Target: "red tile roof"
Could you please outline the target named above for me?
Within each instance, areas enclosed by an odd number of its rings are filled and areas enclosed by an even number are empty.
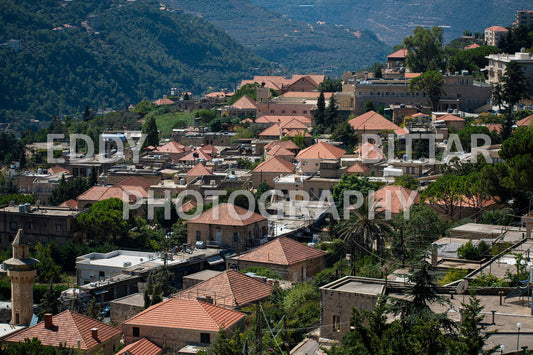
[[[285,140],[281,141],[275,141],[268,144],[264,147],[265,150],[269,150],[277,146],[279,146],[285,149],[290,150],[300,150],[299,146],[295,144],[292,140]]]
[[[300,151],[296,158],[297,159],[338,159],[347,152],[340,148],[338,148],[330,144],[324,142],[320,142]]]
[[[476,43],[472,43],[474,44],[471,44],[465,47],[464,50],[468,50],[478,48],[480,47],[480,45]]]
[[[200,297],[204,298],[208,296],[212,297],[214,304],[229,307],[238,307],[270,297],[272,287],[264,282],[236,271],[230,270],[219,274],[209,279],[199,283],[174,295],[175,298],[196,299]]]
[[[77,197],[77,201],[100,201],[112,198],[117,198],[123,200],[124,192],[135,192],[140,193],[145,199],[148,195],[149,186],[151,185],[140,179],[135,177],[130,177],[112,186],[94,186]],[[130,202],[136,199],[134,196],[130,194]]]
[[[528,116],[523,119],[516,122],[516,125],[520,127],[521,126],[528,126],[533,125],[533,115],[529,115],[531,116]]]
[[[399,213],[408,209],[414,204],[418,203],[420,199],[420,194],[417,192],[406,188],[402,186],[390,185],[382,188],[376,191],[374,195],[374,200],[379,208],[385,210],[389,210],[393,213]],[[408,203],[412,192],[415,196],[412,202]]]
[[[254,172],[279,173],[292,173],[295,168],[294,164],[278,156],[275,156],[271,158],[266,160],[258,165],[253,171]]]
[[[370,170],[371,169],[367,167],[360,163],[355,163],[355,164],[349,167],[348,167],[346,171],[349,173],[356,174],[365,174],[369,172]]]
[[[210,145],[206,145],[199,148],[199,150],[201,150],[206,153],[212,156],[215,156],[217,152],[217,150],[214,146],[209,144]]]
[[[123,325],[150,326],[161,328],[169,328],[201,331],[216,332],[221,328],[228,329],[247,315],[244,313],[203,302],[195,300],[172,298],[152,306],[124,322]]]
[[[417,77],[421,75],[421,73],[405,73],[404,75],[405,79],[412,79]]]
[[[69,310],[66,310],[52,317],[52,323],[53,325],[51,329],[46,329],[44,320],[33,326],[20,331],[3,339],[8,342],[21,342],[28,338],[38,338],[43,345],[58,347],[61,344],[69,348],[77,348],[79,339],[81,350],[86,350],[93,349],[109,339],[121,334],[120,329],[91,318]],[[98,340],[93,339],[91,330],[93,328],[98,328]]]
[[[488,129],[491,132],[495,132],[499,134],[502,132],[503,128],[502,124],[485,124],[485,125]],[[518,122],[517,123],[518,125]]]
[[[294,91],[290,91],[280,95],[280,97],[291,98],[313,99],[318,99],[319,95],[320,97],[320,92],[306,92]],[[331,92],[324,92],[324,97],[326,100],[330,99],[333,94],[335,93]]]
[[[60,173],[71,174],[71,171],[62,167],[58,166],[55,166],[47,169],[48,173],[53,175],[56,174]]]
[[[266,152],[267,155],[272,156],[295,156],[295,153],[284,148],[278,145],[276,146]]]
[[[163,99],[159,99],[155,101],[154,100],[154,104],[159,105],[167,105],[174,104],[174,101],[171,100],[167,98],[161,98]]]
[[[114,186],[130,187],[133,186],[139,187],[144,189],[147,190],[150,188],[150,184],[143,180],[134,176],[125,179],[121,181],[115,185]]]
[[[188,171],[186,175],[189,176],[199,176],[212,175],[212,172],[208,169],[201,163],[198,163],[192,168]]]
[[[184,145],[174,141],[173,141],[161,146],[157,147],[153,150],[160,153],[182,153],[188,149],[189,148]]]
[[[307,127],[304,123],[294,118],[293,119],[286,121],[282,123],[277,123],[267,128],[257,135],[260,137],[276,136],[280,136],[280,127],[282,128],[281,130],[282,136],[294,130],[298,132],[302,131],[302,134],[308,133],[307,131]]]
[[[212,156],[208,154],[204,151],[198,149],[194,151],[193,151],[179,159],[179,161],[196,161],[199,159],[203,159],[206,161],[212,160]]]
[[[72,199],[70,199],[60,204],[58,207],[67,207],[75,209],[78,207],[78,202],[76,200]]]
[[[347,122],[357,131],[361,131],[370,130],[374,131],[391,130],[395,131],[401,128],[381,115],[373,111],[369,111],[359,116],[354,118]]]
[[[255,101],[245,94],[244,96],[239,99],[231,105],[230,106],[234,109],[256,109],[256,105]]]
[[[505,27],[499,26],[492,26],[484,30],[486,31],[499,32],[508,32],[508,28],[507,30]]]
[[[408,50],[406,49],[400,49],[387,56],[387,58],[404,58],[407,56],[408,52]]]
[[[385,158],[385,156],[381,149],[375,146],[376,145],[369,142],[367,142],[358,147],[358,148],[355,152],[355,153],[360,155],[362,159],[375,160],[381,160]]]
[[[447,115],[440,116],[435,119],[436,120],[440,120],[450,122],[454,122],[452,121],[459,122],[463,122],[465,121],[463,118],[456,116],[452,114],[445,114]]]
[[[307,130],[307,129],[283,129],[283,135],[286,137],[293,137],[298,136],[309,137],[307,138],[312,137],[311,135]]]
[[[308,246],[286,237],[279,237],[243,255],[238,257],[239,260],[262,263],[282,265],[292,265],[307,260],[322,257],[326,254],[324,251]]]
[[[280,135],[283,136],[283,133],[281,128],[279,124],[275,124],[267,128],[258,134],[258,137],[272,137],[274,136],[279,137]]]
[[[129,355],[158,355],[163,353],[163,349],[156,345],[146,338],[143,338],[139,340],[126,346],[121,350],[114,355],[122,355],[120,354]]]
[[[245,216],[251,212],[250,211],[238,206],[226,203],[222,203],[210,209],[205,211],[197,217],[188,221],[187,223],[212,224],[214,225],[237,226],[244,226],[261,221],[265,221],[267,219],[258,213],[252,212],[251,216]]]

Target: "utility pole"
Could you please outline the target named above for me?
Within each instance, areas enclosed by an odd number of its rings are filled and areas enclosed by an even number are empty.
[[[256,348],[256,354],[261,355],[262,353],[262,323],[259,304],[256,304],[255,316],[256,320],[255,337],[257,342],[256,345],[255,350]]]

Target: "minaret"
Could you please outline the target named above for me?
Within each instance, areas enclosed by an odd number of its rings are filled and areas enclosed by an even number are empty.
[[[4,262],[7,268],[7,274],[11,282],[11,292],[12,314],[10,324],[14,325],[29,326],[33,315],[33,283],[37,274],[36,265],[39,261],[29,256],[29,245],[21,243],[23,234],[23,230],[19,229],[15,238],[12,244],[12,257]]]

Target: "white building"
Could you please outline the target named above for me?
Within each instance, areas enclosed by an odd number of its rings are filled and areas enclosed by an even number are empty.
[[[500,83],[502,77],[505,73],[506,66],[512,61],[516,61],[520,64],[525,75],[527,88],[531,91],[533,88],[533,58],[531,54],[526,52],[520,52],[513,54],[492,54],[486,57],[489,61],[489,65],[482,70],[488,71],[488,83],[493,84]]]

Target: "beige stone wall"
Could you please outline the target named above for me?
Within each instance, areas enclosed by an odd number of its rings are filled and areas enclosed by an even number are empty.
[[[139,330],[139,337],[133,337],[133,329],[134,325],[127,324],[123,324],[122,329],[126,345],[130,344],[144,337],[147,338],[155,344],[164,349],[164,353],[172,355],[177,354],[180,349],[187,345],[192,343],[199,344],[201,343],[201,333],[209,333],[211,342],[213,342],[218,332],[218,331],[211,332],[182,329],[167,328],[161,327],[138,326]],[[244,319],[235,324],[232,328],[225,331],[229,338],[233,329],[240,328],[244,325]]]
[[[110,315],[111,321],[115,326],[120,327],[124,321],[130,318],[139,313],[143,310],[142,306],[129,305],[125,304],[110,302]]]
[[[278,273],[283,280],[294,282],[300,282],[308,279],[320,271],[324,269],[323,257],[303,261],[290,266],[246,261],[238,260],[238,266],[239,270],[244,270],[251,267],[264,267],[272,270]]]
[[[274,188],[274,183],[273,179],[283,174],[278,173],[258,172],[252,172],[252,178],[251,176],[253,186],[256,188],[262,183],[266,183],[270,186],[268,187]]]
[[[320,336],[325,338],[339,340],[350,330],[350,323],[352,312],[352,307],[362,310],[372,310],[377,302],[378,297],[373,295],[364,295],[348,292],[341,292],[333,290],[327,290],[321,289],[321,313],[320,320],[321,332]]]
[[[210,225],[191,222],[187,222],[188,242],[193,245],[197,242],[196,234],[200,231],[200,240],[206,243],[212,241],[217,241],[216,228],[220,227],[221,236],[220,241],[225,247],[230,247],[237,251],[245,250],[250,247],[254,246],[254,240],[261,237],[267,230],[267,220],[261,221],[244,226],[238,226]],[[234,232],[238,232],[240,235],[238,241],[234,241]]]

